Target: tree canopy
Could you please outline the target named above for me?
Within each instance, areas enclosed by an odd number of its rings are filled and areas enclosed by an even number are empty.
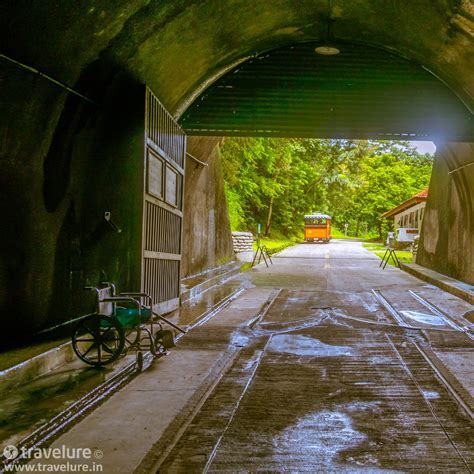
[[[226,191],[232,230],[255,230],[258,223],[262,224],[265,234],[269,235],[273,229],[289,236],[296,235],[302,230],[304,214],[319,211],[332,215],[334,224],[340,228],[346,222],[357,236],[362,227],[370,233],[377,233],[381,238],[386,224],[380,215],[428,186],[432,167],[432,156],[419,153],[406,142],[299,139],[255,138],[226,138],[221,151]]]

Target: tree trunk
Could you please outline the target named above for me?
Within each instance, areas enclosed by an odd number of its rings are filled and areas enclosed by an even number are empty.
[[[359,237],[359,233],[360,223],[359,217],[356,222],[356,226],[355,235],[357,237]]]
[[[271,223],[272,219],[272,212],[273,208],[274,196],[272,196],[270,200],[270,204],[269,205],[267,221],[266,225],[265,236],[268,236],[270,232]]]

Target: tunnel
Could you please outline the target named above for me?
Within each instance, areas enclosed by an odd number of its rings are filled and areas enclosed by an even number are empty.
[[[2,118],[1,165],[3,230],[0,302],[9,340],[59,325],[89,311],[92,303],[81,288],[104,280],[115,281],[123,288],[138,289],[142,283],[141,242],[143,191],[141,187],[146,86],[160,102],[170,118],[179,122],[188,137],[184,190],[183,239],[179,275],[191,275],[231,259],[233,254],[219,162],[219,145],[222,135],[249,135],[434,140],[437,150],[417,263],[474,285],[473,152],[474,134],[472,120],[474,84],[473,4],[466,0],[420,0],[409,2],[380,2],[376,0],[272,0],[132,1],[74,3],[6,1],[1,5],[1,50]],[[317,55],[316,48],[331,45],[340,53],[333,56]]]

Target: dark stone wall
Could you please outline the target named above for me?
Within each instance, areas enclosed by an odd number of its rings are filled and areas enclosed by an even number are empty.
[[[188,156],[186,162],[185,201],[185,214],[184,223],[182,272],[183,276],[193,275],[205,270],[222,264],[234,258],[230,225],[224,191],[224,186],[219,151],[219,144],[222,138],[212,137],[188,137],[187,152],[209,166],[203,166]]]
[[[2,325],[12,337],[3,341],[4,345],[12,344],[34,332],[58,324],[94,309],[93,295],[83,290],[84,286],[95,285],[104,280],[116,281],[122,288],[139,289],[140,281],[141,228],[143,164],[144,88],[120,73],[102,83],[102,101],[96,106],[72,95],[65,94],[40,78],[16,70],[9,73],[6,85],[17,79],[19,84],[31,83],[33,90],[24,95],[12,85],[8,114],[12,121],[6,126],[2,150],[1,190],[4,194],[1,203],[4,230],[1,234],[0,300],[2,311]],[[104,211],[111,211],[113,221],[122,229],[121,233],[114,232],[104,219]],[[30,100],[36,84],[38,87],[36,100]]]
[[[2,128],[0,184],[2,192],[1,206],[3,230],[0,234],[0,303],[4,328],[12,337],[1,345],[15,344],[28,335],[94,310],[94,296],[83,290],[83,286],[96,285],[102,281],[115,281],[121,289],[140,290],[140,274],[144,117],[144,87],[125,74],[112,68],[90,68],[80,81],[84,93],[98,102],[94,105],[65,92],[41,78],[6,64],[3,82],[9,101],[4,101],[6,122]],[[183,276],[194,274],[232,259],[233,253],[218,148],[219,138],[193,138],[189,140],[188,151],[209,165],[203,167],[188,157],[186,165],[184,234],[183,241]],[[114,232],[103,218],[105,211],[110,211],[114,222],[122,229],[121,233]],[[89,87],[87,75],[92,75],[94,79]]]
[[[28,332],[30,326],[39,326],[45,321],[52,289],[56,242],[61,224],[67,213],[67,205],[60,205],[54,215],[46,211],[43,196],[43,166],[55,128],[67,95],[38,77],[4,63],[1,76],[2,92],[0,96],[1,105],[0,186],[1,193],[0,206],[1,223],[0,242],[0,293],[1,321],[7,337],[2,338],[4,344],[14,337],[18,327]],[[35,101],[30,100],[32,95],[37,97]]]
[[[73,86],[86,68],[97,60],[106,61],[128,72],[140,82],[149,84],[169,110],[182,113],[205,82],[214,79],[227,68],[259,52],[302,41],[324,39],[327,34],[328,3],[322,0],[224,0],[106,0],[96,3],[82,2],[9,0],[0,3],[0,41],[3,53],[37,68]],[[332,33],[337,39],[371,44],[395,52],[426,67],[453,89],[466,104],[472,107],[474,92],[473,74],[471,65],[474,46],[472,39],[472,8],[470,2],[458,0],[414,0],[407,2],[386,2],[378,0],[331,0]]]
[[[417,263],[457,279],[474,284],[474,216],[473,212],[474,192],[474,161],[474,143],[454,143],[438,144],[423,223],[420,245],[417,257]]]

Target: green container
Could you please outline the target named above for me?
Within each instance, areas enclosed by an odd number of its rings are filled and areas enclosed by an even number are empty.
[[[144,323],[150,320],[152,314],[151,310],[146,308],[142,308],[140,318],[139,315],[139,310],[136,308],[131,308],[117,307],[115,314],[120,323],[125,327],[132,327],[136,326],[141,323]]]

